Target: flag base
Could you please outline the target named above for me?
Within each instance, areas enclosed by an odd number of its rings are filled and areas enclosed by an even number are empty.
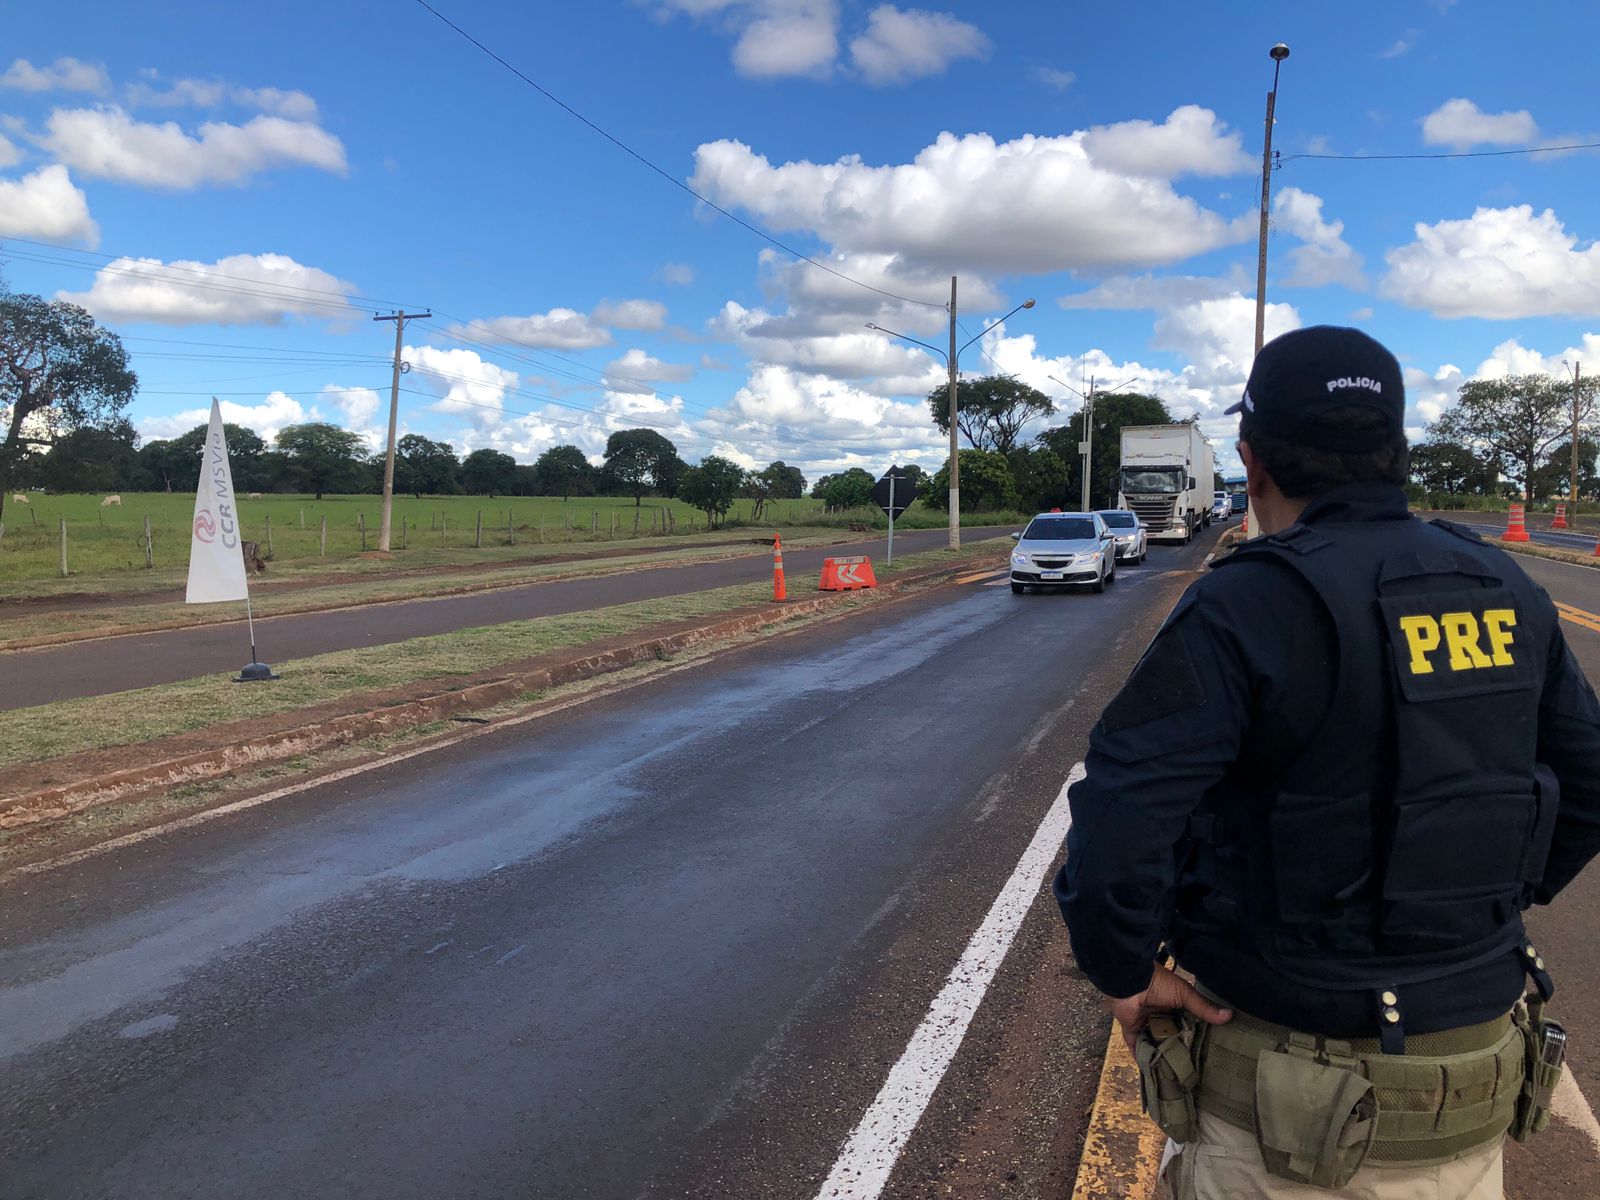
[[[253,661],[242,668],[240,674],[236,677],[235,682],[248,682],[278,680],[280,676],[272,671],[270,665]]]

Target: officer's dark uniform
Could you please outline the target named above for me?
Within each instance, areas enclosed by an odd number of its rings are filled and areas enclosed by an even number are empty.
[[[1054,884],[1080,968],[1109,997],[1142,993],[1163,948],[1238,1015],[1191,1046],[1203,1078],[1209,1036],[1236,1076],[1196,1085],[1201,1105],[1262,1139],[1257,1076],[1263,1050],[1322,1064],[1338,1059],[1391,1103],[1380,1122],[1370,1096],[1351,1109],[1338,1161],[1267,1164],[1269,1173],[1310,1180],[1347,1179],[1358,1164],[1447,1162],[1504,1134],[1537,1033],[1519,1036],[1506,1019],[1532,979],[1546,996],[1551,982],[1522,928],[1523,909],[1550,900],[1600,849],[1600,705],[1565,642],[1553,604],[1508,556],[1465,531],[1412,518],[1400,486],[1364,483],[1321,492],[1288,531],[1243,545],[1187,591],[1092,734],[1085,778],[1072,788],[1067,860]],[[1286,335],[1259,355],[1243,408],[1259,385],[1299,403],[1373,407],[1398,435],[1404,388],[1393,356],[1357,331],[1320,328]],[[1430,1044],[1445,1073],[1414,1080],[1384,1060]],[[1341,373],[1342,355],[1369,365]],[[1481,1098],[1459,1083],[1483,1077]]]
[[[1600,848],[1600,706],[1562,636],[1552,603],[1505,554],[1466,534],[1415,520],[1399,487],[1362,485],[1334,490],[1310,504],[1293,530],[1245,545],[1189,589],[1092,735],[1085,779],[1074,787],[1067,861],[1055,883],[1078,963],[1100,990],[1115,997],[1142,991],[1163,941],[1205,986],[1268,1021],[1338,1037],[1377,1036],[1386,1026],[1380,994],[1393,990],[1405,1034],[1456,1028],[1506,1013],[1524,991],[1521,912],[1529,901],[1548,902]]]

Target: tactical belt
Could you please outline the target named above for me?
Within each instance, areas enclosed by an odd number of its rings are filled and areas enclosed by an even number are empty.
[[[1525,1038],[1510,1016],[1445,1032],[1407,1036],[1403,1054],[1383,1054],[1378,1038],[1334,1039],[1311,1035],[1256,1019],[1236,1010],[1232,1020],[1221,1026],[1199,1025],[1194,1050],[1199,1067],[1198,1108],[1240,1129],[1257,1133],[1257,1068],[1263,1054],[1281,1052],[1352,1070],[1369,1081],[1376,1104],[1376,1128],[1364,1160],[1370,1166],[1421,1166],[1449,1162],[1505,1136],[1515,1117],[1525,1072]]]

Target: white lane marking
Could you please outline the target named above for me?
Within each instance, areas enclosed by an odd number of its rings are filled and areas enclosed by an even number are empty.
[[[875,1200],[881,1194],[900,1155],[958,1049],[968,1026],[1038,893],[1042,877],[1055,858],[1071,824],[1066,791],[1084,775],[1083,763],[1075,765],[1018,863],[876,1097],[843,1146],[831,1172],[817,1194],[817,1200]]]
[[[1586,1136],[1597,1153],[1600,1153],[1600,1122],[1572,1076],[1570,1065],[1563,1069],[1552,1098],[1552,1114],[1570,1123]]]
[[[502,965],[508,961],[520,955],[528,948],[527,944],[523,944],[508,952],[500,956],[495,962],[496,966]]]

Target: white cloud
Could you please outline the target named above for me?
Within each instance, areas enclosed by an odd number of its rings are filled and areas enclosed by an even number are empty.
[[[866,32],[851,41],[850,50],[853,64],[868,82],[880,86],[943,73],[954,61],[964,58],[985,59],[992,50],[992,42],[976,27],[946,14],[913,9],[902,10],[891,4],[882,4],[870,13]]]
[[[686,264],[676,263],[665,263],[659,273],[662,281],[670,285],[685,286],[692,284],[695,278],[695,273],[692,267]]]
[[[1529,205],[1499,209],[1478,207],[1471,218],[1415,225],[1416,241],[1386,252],[1389,270],[1380,289],[1386,296],[1441,317],[1475,317],[1502,319],[1563,315],[1582,316],[1600,314],[1600,244],[1591,243],[1580,249],[1575,235],[1569,233],[1551,209],[1536,215]]]
[[[906,394],[926,391],[944,375],[944,367],[930,355],[854,322],[837,332],[827,332],[828,325],[813,323],[805,313],[774,316],[761,309],[748,309],[731,300],[711,323],[711,333],[740,347],[757,365],[778,365],[839,380],[872,380],[872,391],[884,394]]]
[[[312,123],[261,115],[242,125],[211,121],[200,126],[197,137],[187,134],[175,121],[156,124],[136,121],[120,108],[104,107],[96,109],[56,110],[50,115],[41,145],[82,174],[146,186],[181,189],[210,184],[237,184],[262,171],[277,167],[306,166],[341,174],[347,169],[344,148],[338,138]]]
[[[1401,57],[1413,49],[1421,31],[1416,29],[1407,29],[1404,34],[1388,47],[1379,53],[1378,57],[1385,60]]]
[[[21,160],[21,151],[11,142],[3,136],[0,136],[0,169],[13,166]]]
[[[280,390],[268,394],[259,405],[247,405],[228,400],[219,401],[223,421],[252,429],[270,443],[284,426],[305,422],[308,418],[305,408],[295,399]],[[209,407],[186,410],[165,416],[144,418],[138,423],[143,440],[166,439],[176,437],[206,423],[209,418]]]
[[[630,348],[622,356],[606,365],[604,372],[608,383],[616,392],[652,392],[651,382],[685,382],[695,376],[695,368],[691,365],[665,362],[638,348]]]
[[[1045,66],[1035,66],[1030,73],[1034,79],[1045,86],[1057,91],[1065,91],[1075,83],[1077,78],[1074,72]]]
[[[618,302],[603,302],[594,309],[593,318],[596,322],[616,328],[633,331],[659,331],[664,327],[667,316],[667,308],[662,302],[642,299],[632,299]]]
[[[555,307],[546,313],[523,316],[503,316],[479,320],[465,326],[456,326],[453,331],[475,338],[523,345],[542,349],[565,350],[587,349],[609,344],[612,340],[610,333],[590,316],[569,308]]]
[[[1063,308],[1128,310],[1161,309],[1229,295],[1241,291],[1247,284],[1243,269],[1236,266],[1226,278],[1180,275],[1114,276],[1087,291],[1060,297],[1056,302]]]
[[[146,79],[129,85],[123,92],[127,102],[134,107],[183,107],[214,108],[230,102],[294,121],[314,121],[318,114],[318,107],[314,99],[302,91],[272,87],[251,88],[235,85],[220,79],[179,78],[164,83],[157,72],[146,72]]]
[[[1288,286],[1309,287],[1337,284],[1359,289],[1365,286],[1361,257],[1341,238],[1345,227],[1341,221],[1326,222],[1322,217],[1323,199],[1293,186],[1281,189],[1274,199],[1275,220],[1282,231],[1302,240],[1303,244],[1290,251],[1291,273],[1284,283]]]
[[[825,77],[831,72],[838,50],[836,8],[829,0],[797,0],[791,3],[784,0],[770,0],[766,3],[752,3],[749,8],[767,13],[752,20],[743,29],[733,49],[732,60],[738,73],[748,78],[767,79],[801,76]]]
[[[699,146],[692,184],[721,204],[745,208],[776,228],[811,231],[843,251],[887,255],[911,269],[967,269],[1039,273],[1064,269],[1166,264],[1251,237],[1249,218],[1228,221],[1173,190],[1169,178],[1186,173],[1219,173],[1251,167],[1237,139],[1209,111],[1185,106],[1159,126],[1141,120],[1057,137],[1027,136],[999,145],[990,136],[942,134],[909,164],[871,167],[853,155],[831,163],[791,162],[776,167],[741,142],[724,140]]]
[[[102,94],[109,88],[109,80],[104,68],[97,64],[89,64],[72,57],[60,57],[47,67],[37,67],[25,59],[17,58],[0,78],[0,86],[29,92],[74,91]]]
[[[0,236],[42,239],[52,241],[77,240],[92,246],[98,243],[99,229],[90,216],[85,194],[73,184],[65,166],[53,164],[15,180],[0,180]]]
[[[322,390],[319,396],[343,414],[343,426],[361,436],[370,452],[386,446],[387,419],[387,406],[376,390],[363,387],[350,387],[328,384]],[[381,408],[383,412],[381,423],[378,415]]]
[[[1447,101],[1423,119],[1422,125],[1424,141],[1428,144],[1450,146],[1457,150],[1466,150],[1478,145],[1516,146],[1530,143],[1538,137],[1538,127],[1529,110],[1508,111],[1497,114],[1484,113],[1469,99],[1455,98]]]
[[[413,376],[442,392],[440,400],[431,406],[433,411],[461,415],[479,429],[488,429],[500,425],[504,419],[503,407],[507,390],[517,387],[518,374],[482,359],[475,351],[459,348],[445,349],[424,345],[404,347],[403,358],[412,365]]]
[[[150,258],[120,258],[100,269],[87,293],[59,292],[59,298],[84,306],[105,321],[145,321],[163,324],[279,325],[289,316],[326,317],[340,313],[344,296],[354,291],[353,285],[319,269],[303,265],[286,255],[267,253],[230,255],[210,264],[181,259],[166,263]]]
[[[319,111],[315,100],[307,94],[299,90],[264,87],[260,88],[234,88],[230,94],[235,101],[258,108],[267,113],[296,121],[311,121],[316,119]]]

